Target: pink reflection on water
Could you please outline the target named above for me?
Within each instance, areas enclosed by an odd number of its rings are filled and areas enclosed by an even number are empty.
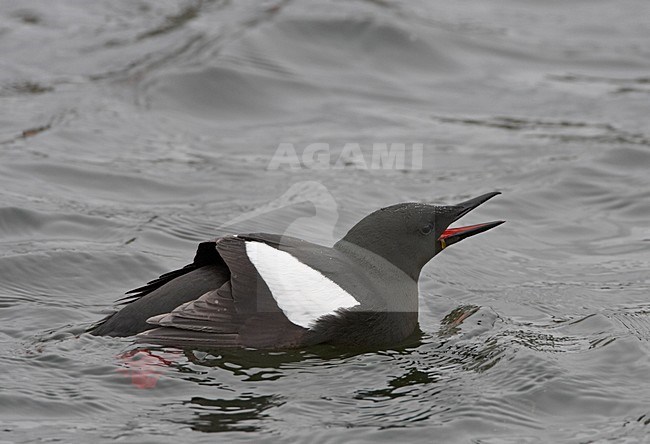
[[[167,352],[159,350],[139,349],[135,349],[117,356],[118,361],[121,367],[116,370],[131,379],[131,384],[140,389],[151,389],[155,387],[163,371],[163,368],[173,365],[177,358],[183,354],[180,352]]]

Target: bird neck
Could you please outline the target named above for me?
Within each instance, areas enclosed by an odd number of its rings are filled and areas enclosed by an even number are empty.
[[[417,283],[422,266],[416,264],[413,256],[399,248],[386,248],[386,245],[371,237],[365,236],[361,239],[356,238],[349,233],[345,237],[338,241],[333,247],[362,262],[370,262],[376,265],[383,264],[386,266],[396,267]]]

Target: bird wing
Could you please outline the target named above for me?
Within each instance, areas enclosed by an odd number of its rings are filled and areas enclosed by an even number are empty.
[[[138,337],[140,341],[186,346],[204,346],[211,347],[244,346],[260,348],[281,348],[303,345],[312,342],[308,329],[289,320],[285,313],[279,306],[266,281],[260,274],[251,257],[251,251],[256,248],[270,248],[276,251],[275,247],[279,245],[271,235],[247,235],[219,238],[213,246],[230,271],[230,279],[219,288],[205,293],[195,300],[182,304],[168,313],[149,318],[147,322],[159,327],[141,333]]]
[[[129,304],[143,297],[156,290],[175,279],[207,265],[214,265],[226,267],[224,260],[220,256],[215,248],[216,240],[217,239],[200,243],[197,249],[193,262],[179,269],[166,273],[142,286],[127,292],[128,295],[116,301],[123,304]]]
[[[206,292],[220,288],[230,277],[230,272],[224,261],[219,255],[215,248],[216,240],[200,243],[193,263],[181,269],[166,274],[142,287],[131,291],[131,295],[121,300],[124,305],[119,311],[111,314],[91,327],[88,332],[95,335],[120,336],[131,336],[151,328],[147,322],[147,318],[163,313],[167,313],[184,303],[197,299]]]

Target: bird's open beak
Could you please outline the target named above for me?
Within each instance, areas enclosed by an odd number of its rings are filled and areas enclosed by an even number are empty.
[[[440,235],[438,239],[441,245],[441,250],[461,240],[491,229],[505,222],[506,221],[495,221],[486,223],[472,225],[468,226],[452,228],[448,228]],[[493,192],[469,200],[458,204],[453,207],[457,212],[453,217],[452,223],[493,197],[501,193],[497,192]]]

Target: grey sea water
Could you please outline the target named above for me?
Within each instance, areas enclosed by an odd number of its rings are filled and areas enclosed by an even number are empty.
[[[650,4],[646,1],[355,1],[10,1],[0,5],[0,442],[222,442],[226,441],[520,443],[650,442],[650,43]],[[192,260],[197,242],[234,231],[284,232],[331,244],[359,219],[379,207],[403,201],[451,203],[494,190],[504,193],[467,217],[462,223],[506,219],[506,225],[447,249],[426,267],[420,280],[420,341],[408,347],[363,353],[319,349],[279,353],[198,351],[136,346],[131,339],[96,338],[83,330],[108,313],[122,293]],[[422,161],[417,168],[372,168],[372,146],[381,143],[423,144]],[[299,160],[310,143],[329,144],[330,168],[283,165],[269,169],[280,143],[293,144]],[[345,144],[359,144],[367,168],[346,154]]]

